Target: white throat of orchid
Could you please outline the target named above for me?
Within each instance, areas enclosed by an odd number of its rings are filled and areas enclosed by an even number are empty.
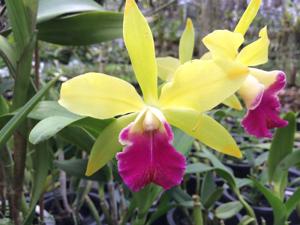
[[[130,132],[149,132],[159,130],[163,131],[165,130],[164,125],[164,123],[166,120],[161,111],[156,108],[150,106],[146,106],[138,115],[133,123],[133,125],[130,130]]]

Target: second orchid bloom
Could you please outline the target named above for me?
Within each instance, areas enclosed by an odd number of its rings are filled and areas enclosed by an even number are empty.
[[[118,117],[100,133],[99,140],[102,149],[92,149],[87,170],[87,175],[93,174],[112,158],[113,154],[117,153],[118,167],[119,173],[127,186],[134,191],[138,191],[149,183],[154,183],[168,189],[179,184],[182,180],[186,165],[186,157],[172,146],[173,134],[170,124],[181,129],[217,151],[237,157],[241,157],[241,153],[233,138],[222,126],[213,119],[203,113],[213,108],[237,91],[245,80],[249,69],[231,59],[222,58],[206,60],[193,60],[178,67],[171,81],[163,85],[159,92],[157,84],[157,65],[152,34],[146,20],[138,8],[134,0],[127,0],[125,6],[123,30],[124,41],[129,54],[135,75],[143,93],[143,98],[138,94],[132,85],[118,78],[99,73],[89,73],[78,76],[66,82],[62,85],[59,103],[69,110],[80,115],[102,119]],[[124,148],[122,152],[118,153],[122,144]]]

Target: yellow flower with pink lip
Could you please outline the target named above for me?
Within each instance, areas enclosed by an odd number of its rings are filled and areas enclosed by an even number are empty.
[[[272,135],[269,129],[277,127],[284,127],[288,123],[279,117],[280,109],[280,103],[278,97],[278,92],[284,88],[286,82],[285,75],[282,71],[275,70],[270,72],[261,70],[253,67],[266,63],[268,60],[268,55],[269,41],[266,27],[262,28],[259,33],[259,39],[239,50],[244,41],[244,36],[250,25],[257,13],[261,4],[261,0],[252,0],[237,25],[234,32],[227,30],[217,30],[209,34],[203,38],[203,43],[210,51],[200,58],[203,60],[220,59],[228,59],[245,66],[249,67],[249,73],[245,81],[238,90],[239,95],[242,97],[248,110],[246,115],[243,120],[242,124],[248,133],[260,137],[271,137]],[[193,45],[185,44],[186,48],[179,51],[179,60],[171,57],[157,58],[160,76],[163,80],[171,81],[175,70],[182,62],[181,55],[187,55],[183,52],[192,52]],[[190,43],[194,41],[193,37],[194,31],[191,21],[189,21],[180,42]],[[237,97],[234,94],[222,102],[233,108],[240,110],[242,107]]]
[[[124,41],[129,54],[135,75],[143,93],[142,98],[131,84],[118,78],[100,73],[89,73],[78,76],[64,83],[61,89],[59,103],[69,110],[80,115],[93,117],[98,119],[117,118],[101,132],[97,141],[99,148],[93,148],[90,157],[87,170],[87,175],[91,175],[109,161],[116,154],[119,172],[126,185],[133,191],[137,191],[150,183],[155,183],[167,189],[179,184],[183,177],[186,164],[186,160],[183,154],[179,152],[172,146],[173,134],[170,124],[181,129],[188,134],[198,139],[212,148],[229,155],[241,157],[241,153],[233,138],[222,126],[213,119],[203,113],[213,108],[236,91],[244,81],[248,72],[247,67],[226,59],[196,60],[181,65],[176,71],[173,80],[163,85],[159,93],[157,83],[157,65],[152,34],[146,20],[138,8],[134,0],[127,0],[125,6],[123,30]],[[121,144],[124,148],[122,152],[116,153],[120,150]],[[201,73],[210,75],[201,78]]]

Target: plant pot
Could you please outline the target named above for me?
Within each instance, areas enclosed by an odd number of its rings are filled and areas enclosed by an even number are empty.
[[[241,163],[234,162],[228,161],[227,161],[223,164],[230,168],[233,172],[234,176],[240,178],[247,178],[250,174],[251,169],[250,164],[246,163],[247,162]]]

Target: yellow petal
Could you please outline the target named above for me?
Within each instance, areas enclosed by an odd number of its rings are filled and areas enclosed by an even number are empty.
[[[250,109],[254,108],[260,103],[264,90],[265,86],[258,81],[254,76],[250,75],[249,75],[241,87],[238,92],[242,98],[246,105],[248,109]]]
[[[182,64],[192,59],[194,48],[195,34],[193,24],[191,19],[189,17],[187,20],[185,29],[181,37],[179,45],[179,57],[181,64]]]
[[[255,66],[263,64],[267,62],[268,60],[268,50],[270,41],[269,41],[267,33],[267,28],[265,27],[260,31],[259,36],[260,38],[243,48],[237,57],[237,60],[246,65],[251,66]]]
[[[138,94],[133,86],[127,82],[118,78],[98,73],[88,73],[76,77],[63,83],[61,88],[59,104],[66,108],[70,111],[77,114],[101,119],[105,119],[131,112],[135,112],[139,111],[143,108],[144,104],[141,97]]]
[[[172,80],[176,70],[180,65],[180,61],[178,59],[171,57],[159,57],[158,59],[157,57],[158,75],[161,79],[165,81],[169,81]]]
[[[191,108],[201,112],[207,111],[221,103],[239,89],[247,75],[248,71],[248,68],[240,64],[235,63],[234,61],[222,60],[193,60],[182,65],[177,69],[173,80],[162,87],[159,103],[161,108],[171,108],[175,107],[186,108]]]
[[[137,115],[136,113],[120,117],[114,121],[110,124],[101,132],[92,148],[87,166],[86,175],[89,176],[96,172],[96,171],[100,169],[109,161],[114,157],[117,152],[121,150],[122,146],[119,142],[119,134],[123,128],[124,128],[130,123],[134,120]]]
[[[250,25],[256,16],[261,4],[262,0],[251,0],[251,1],[248,6],[238,23],[234,31],[243,35],[246,33]]]
[[[227,130],[220,124],[212,118],[206,115],[193,110],[168,109],[163,111],[164,115],[165,115],[168,122],[172,124],[172,125],[181,129],[188,134],[202,142],[208,146],[222,153],[237,157],[241,159],[242,155],[235,141]]]
[[[254,68],[250,68],[250,74],[256,78],[260,83],[264,84],[266,88],[268,87],[276,81],[278,75],[281,71],[276,70],[272,71],[266,71]]]
[[[206,52],[208,53],[203,54],[201,58],[199,59],[204,60],[211,60],[212,59],[212,55],[211,52]]]
[[[238,110],[242,110],[243,108],[239,100],[236,95],[233,95],[229,97],[223,101],[223,105],[224,104],[234,109]]]
[[[131,61],[135,74],[143,93],[145,101],[149,103],[156,102],[157,98],[157,66],[155,56],[155,51],[153,38],[152,33],[145,18],[140,11],[137,6],[134,0],[127,0],[126,2],[124,16],[123,27],[123,31],[124,41],[130,57]]]
[[[202,41],[203,41],[204,45],[208,48],[211,53],[213,57],[223,57],[228,58],[233,60],[237,56],[239,47],[240,47],[244,40],[243,35],[226,30],[217,30],[213,32],[204,37]]]

